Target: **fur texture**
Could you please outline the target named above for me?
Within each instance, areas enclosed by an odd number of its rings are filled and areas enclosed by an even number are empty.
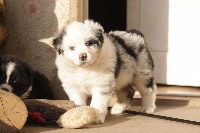
[[[53,96],[49,81],[48,80],[44,75],[36,71],[33,71],[31,67],[26,63],[19,59],[12,56],[0,56],[0,89],[13,93],[20,97],[21,99],[28,98],[46,98],[51,99],[54,97]]]
[[[85,20],[84,23],[77,22],[73,22],[63,29],[53,41],[53,44],[57,52],[56,65],[58,69],[58,76],[62,83],[63,88],[68,95],[71,101],[74,101],[77,106],[86,105],[87,97],[92,95],[91,106],[99,110],[100,114],[98,120],[97,118],[96,123],[104,123],[107,112],[108,105],[113,93],[116,93],[118,100],[110,112],[113,114],[117,114],[121,113],[130,105],[133,98],[134,91],[133,87],[141,93],[142,97],[142,105],[141,112],[151,113],[154,112],[156,96],[156,85],[154,81],[154,74],[153,76],[154,67],[152,58],[148,50],[143,34],[137,30],[125,31],[115,31],[105,34],[102,26],[98,23],[91,20]]]

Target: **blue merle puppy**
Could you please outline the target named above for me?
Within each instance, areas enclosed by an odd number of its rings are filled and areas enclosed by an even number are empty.
[[[64,89],[70,100],[75,102],[77,106],[86,105],[87,97],[91,96],[92,98],[90,106],[91,106],[99,110],[99,118],[94,122],[99,123],[104,123],[110,99],[114,93],[118,96],[118,100],[110,112],[113,114],[118,114],[123,112],[130,105],[133,98],[133,87],[140,92],[142,97],[142,103],[141,112],[153,113],[156,107],[155,103],[156,99],[156,85],[154,79],[154,64],[143,35],[139,31],[133,30],[128,32],[124,31],[113,31],[107,34],[104,31],[103,27],[98,23],[91,20],[85,20],[83,23],[79,22],[73,22],[64,28],[53,40],[53,45],[57,52],[56,63],[58,70],[58,76],[62,83]]]

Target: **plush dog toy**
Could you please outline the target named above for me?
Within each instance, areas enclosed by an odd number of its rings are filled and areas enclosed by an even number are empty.
[[[62,115],[60,117],[57,122],[60,127],[69,128],[80,128],[88,125],[95,121],[98,117],[99,113],[100,112],[96,109],[89,106],[82,106],[78,107],[71,109]]]

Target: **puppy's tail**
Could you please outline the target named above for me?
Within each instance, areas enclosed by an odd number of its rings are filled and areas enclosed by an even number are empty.
[[[135,48],[133,49],[139,49],[141,46],[141,48],[145,46],[146,44],[145,39],[143,33],[137,30],[133,29],[132,30],[126,31],[113,31],[109,32],[108,36],[113,40],[114,39],[112,38],[116,38],[114,40],[116,40],[117,39],[118,41],[120,37],[121,42],[123,41],[128,47],[132,47],[134,45]]]
[[[127,31],[129,33],[136,34],[142,37],[143,38],[144,38],[144,34],[141,32],[135,29],[132,29]]]

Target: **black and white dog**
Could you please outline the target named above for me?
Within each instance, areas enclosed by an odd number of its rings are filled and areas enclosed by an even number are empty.
[[[98,23],[91,20],[85,20],[84,23],[77,22],[73,22],[63,29],[53,41],[53,44],[57,52],[56,65],[58,69],[58,76],[62,83],[63,88],[68,95],[71,101],[74,101],[76,105],[86,105],[87,97],[92,95],[91,106],[99,110],[99,118],[94,122],[99,123],[104,123],[107,112],[108,105],[113,93],[116,93],[118,100],[110,112],[113,114],[118,114],[123,112],[130,105],[133,98],[133,87],[141,93],[142,99],[142,105],[141,112],[152,113],[156,107],[155,103],[156,99],[156,91],[157,93],[156,85],[154,81],[154,66],[153,61],[142,33],[138,31],[134,30],[128,32],[124,31],[114,31],[107,34],[104,31],[103,27]]]
[[[42,74],[36,71],[33,71],[31,67],[28,64],[21,60],[12,56],[0,56],[0,89],[13,93],[20,97],[21,99],[28,98],[36,98],[40,99],[43,98],[52,99],[53,97],[52,91],[51,88],[50,83],[46,77]]]

